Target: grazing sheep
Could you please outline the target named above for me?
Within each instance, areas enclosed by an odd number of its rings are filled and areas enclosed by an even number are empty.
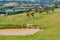
[[[24,24],[24,27],[29,28],[37,28],[39,26],[35,24]]]
[[[42,26],[38,27],[40,26],[36,24],[23,24],[23,28],[32,28],[37,29],[44,30],[46,29]]]

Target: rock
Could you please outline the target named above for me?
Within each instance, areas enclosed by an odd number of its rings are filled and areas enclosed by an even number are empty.
[[[1,16],[5,16],[5,14],[0,14]]]

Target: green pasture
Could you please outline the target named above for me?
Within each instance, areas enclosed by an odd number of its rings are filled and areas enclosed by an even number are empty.
[[[4,36],[0,35],[0,40],[60,40],[60,12],[57,12],[57,11],[53,13],[52,12],[48,13],[48,14],[44,12],[39,14],[40,13],[36,13],[35,16],[35,18],[30,17],[29,19],[26,15],[26,13],[20,14],[10,15],[6,17],[7,16],[0,16],[0,24],[37,24],[42,26],[46,29],[45,30],[37,33],[33,35],[21,36]]]

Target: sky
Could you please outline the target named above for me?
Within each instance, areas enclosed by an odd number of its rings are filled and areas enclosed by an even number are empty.
[[[59,1],[60,1],[60,0],[57,0]]]
[[[24,0],[0,0],[0,1],[24,1]],[[25,1],[30,1],[30,0],[25,0]],[[31,0],[31,1],[36,1],[36,0]],[[38,1],[41,1],[41,0]],[[60,0],[57,1],[60,1]],[[42,0],[43,1],[43,0]]]

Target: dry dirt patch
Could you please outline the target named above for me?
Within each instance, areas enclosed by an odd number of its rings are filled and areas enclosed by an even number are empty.
[[[0,31],[0,35],[19,35],[23,36],[28,35],[32,35],[37,32],[42,30],[36,29],[1,29]]]

